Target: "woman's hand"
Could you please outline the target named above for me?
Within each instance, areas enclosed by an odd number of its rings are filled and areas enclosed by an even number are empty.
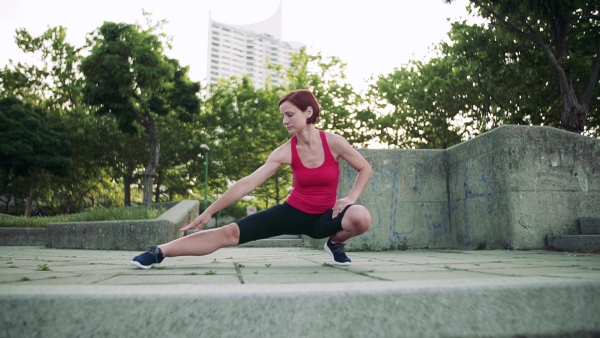
[[[337,200],[332,209],[333,210],[332,217],[332,218],[336,218],[348,205],[353,205],[356,201],[356,199],[351,198],[347,196],[347,197],[340,199]]]
[[[209,213],[204,212],[200,215],[193,221],[189,224],[184,227],[183,227],[179,230],[185,232],[185,231],[193,229],[197,227],[197,230],[201,230],[206,224],[208,224],[211,219],[212,215]]]

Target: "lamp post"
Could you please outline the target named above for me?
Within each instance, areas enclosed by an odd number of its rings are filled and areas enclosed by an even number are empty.
[[[208,146],[205,144],[200,145],[200,149],[205,158],[205,182],[204,203],[204,210],[208,209],[207,208],[207,203],[208,183],[208,154],[210,150]]]

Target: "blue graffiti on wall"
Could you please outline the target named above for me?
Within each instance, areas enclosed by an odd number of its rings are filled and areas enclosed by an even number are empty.
[[[463,198],[457,201],[450,201],[451,208],[450,209],[451,214],[455,212],[459,207],[456,203],[460,204],[461,213],[462,213],[462,225],[463,238],[466,245],[473,245],[473,240],[470,234],[469,223],[469,214],[467,206],[470,200],[478,198],[486,198],[487,206],[486,210],[488,214],[492,214],[494,210],[493,206],[494,200],[493,195],[491,187],[482,189],[489,192],[473,192],[469,184],[469,162],[465,163],[463,184],[464,188],[464,193]],[[486,169],[486,165],[484,164],[481,175],[479,176],[479,180],[487,186],[491,186],[495,184],[494,180],[490,177],[487,176]],[[492,158],[492,163],[494,163],[495,158]]]

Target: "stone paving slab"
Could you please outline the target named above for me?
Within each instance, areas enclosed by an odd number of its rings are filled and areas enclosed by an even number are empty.
[[[130,259],[139,253],[131,251],[81,250],[51,249],[42,247],[0,247],[0,285],[26,285],[31,282],[41,284],[46,279],[50,285],[84,285],[101,283],[105,285],[174,284],[199,284],[276,283],[332,283],[385,281],[432,280],[464,278],[472,279],[536,277],[600,280],[600,254],[578,254],[539,250],[533,251],[502,251],[420,250],[373,252],[349,252],[354,264],[348,267],[333,266],[328,255],[322,250],[298,247],[284,248],[225,248],[205,257],[178,257],[165,259],[159,268],[140,270],[129,264]],[[239,271],[234,267],[237,263]]]

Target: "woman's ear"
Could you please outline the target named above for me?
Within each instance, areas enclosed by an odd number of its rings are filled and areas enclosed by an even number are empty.
[[[308,106],[306,110],[309,118],[312,116],[313,112],[313,110],[311,106]]]

